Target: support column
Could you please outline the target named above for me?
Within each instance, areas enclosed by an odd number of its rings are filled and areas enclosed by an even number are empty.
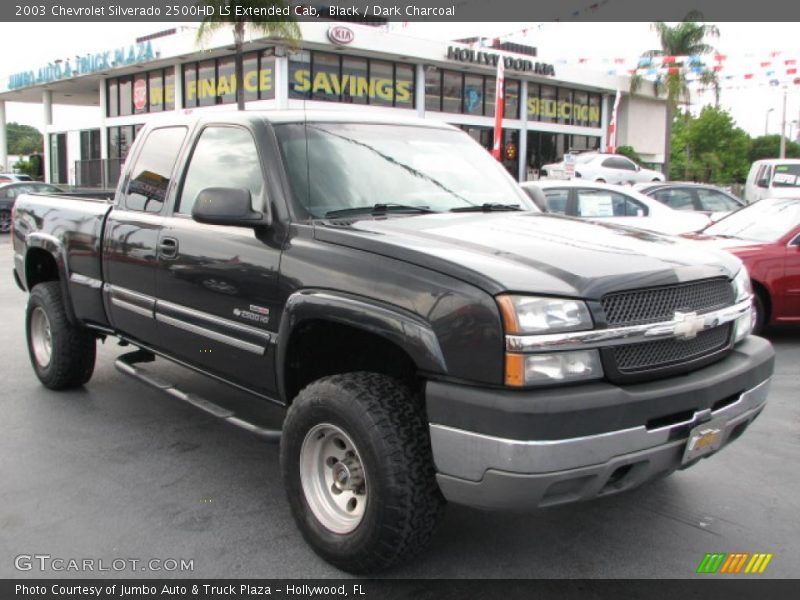
[[[288,51],[285,46],[276,46],[275,51],[275,69],[274,78],[276,109],[287,109],[289,105],[289,62]]]
[[[518,155],[518,182],[524,182],[527,178],[527,144],[528,122],[527,97],[528,93],[528,80],[522,80],[520,86],[520,92],[519,97],[520,117],[522,124],[520,129]]]
[[[43,141],[43,153],[44,159],[43,170],[44,180],[51,183],[51,171],[50,167],[51,161],[51,155],[50,136],[49,132],[53,122],[52,95],[52,91],[45,89],[42,93],[42,99],[44,126]]]
[[[425,66],[417,63],[415,71],[415,102],[417,115],[420,119],[425,117]]]
[[[0,170],[7,171],[5,170],[10,170],[10,166],[6,164],[8,159],[7,148],[6,123],[5,100],[0,100]]]
[[[182,113],[184,107],[182,66],[180,62],[177,62],[172,65],[174,74],[173,78],[174,84],[174,112],[179,114]]]

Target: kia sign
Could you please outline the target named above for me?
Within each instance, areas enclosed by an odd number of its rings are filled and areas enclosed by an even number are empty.
[[[145,108],[147,101],[147,88],[145,79],[137,79],[134,84],[133,89],[133,103],[136,110],[141,110]]]
[[[327,32],[327,36],[331,42],[337,45],[346,45],[352,43],[354,40],[354,32],[349,28],[342,26],[331,26]]]

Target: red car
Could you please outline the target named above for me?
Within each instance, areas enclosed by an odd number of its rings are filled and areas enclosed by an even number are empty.
[[[759,201],[735,212],[704,229],[701,234],[690,237],[697,240],[704,240],[739,257],[748,269],[755,295],[755,314],[754,333],[760,332],[765,325],[800,323],[800,198],[778,199],[773,198]]]

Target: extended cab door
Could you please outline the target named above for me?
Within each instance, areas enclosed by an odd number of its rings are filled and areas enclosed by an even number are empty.
[[[176,160],[187,133],[187,127],[166,127],[150,130],[143,142],[138,145],[117,191],[116,204],[107,219],[104,237],[103,259],[104,269],[104,299],[109,320],[115,328],[130,337],[149,345],[157,343],[155,315],[157,251],[158,239],[163,225],[167,194],[172,183]]]
[[[198,193],[205,188],[233,188],[249,190],[255,211],[267,211],[267,187],[262,158],[253,131],[243,125],[207,124],[197,133],[176,191],[174,206],[166,218],[159,242],[157,286],[159,298],[156,309],[161,347],[171,355],[226,379],[271,396],[275,389],[273,366],[273,342],[277,333],[280,308],[278,301],[278,283],[281,243],[276,228],[258,228],[202,224],[192,220],[191,211]]]

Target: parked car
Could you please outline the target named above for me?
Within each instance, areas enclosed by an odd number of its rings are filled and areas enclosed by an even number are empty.
[[[31,177],[25,174],[9,173],[0,173],[0,183],[15,182],[29,182],[34,180]]]
[[[579,180],[541,180],[522,183],[522,187],[540,208],[547,212],[575,217],[591,219],[606,223],[614,223],[672,235],[699,231],[708,225],[710,221],[707,216],[694,212],[676,211],[655,200],[630,188]]]
[[[796,198],[800,197],[800,159],[766,159],[756,161],[752,164],[745,183],[744,199],[749,203],[755,202],[764,198],[781,198],[785,197]]]
[[[730,193],[712,185],[706,184],[683,182],[652,183],[638,184],[633,187],[641,193],[653,198],[675,210],[695,211],[707,215],[712,221],[716,221],[747,204],[744,201]]]
[[[11,226],[11,214],[14,202],[17,196],[23,193],[59,193],[63,190],[55,186],[49,184],[33,182],[16,182],[12,183],[0,183],[0,233],[8,233]]]
[[[448,501],[486,508],[530,509],[611,495],[691,466],[739,437],[765,406],[775,356],[769,341],[750,335],[752,301],[748,274],[734,255],[712,249],[700,252],[692,241],[540,213],[500,164],[464,132],[449,125],[348,112],[249,111],[178,117],[146,125],[131,148],[113,202],[73,196],[22,195],[16,202],[13,237],[16,282],[28,294],[26,336],[33,370],[44,386],[56,390],[84,385],[93,374],[97,338],[115,337],[139,349],[116,360],[121,372],[280,445],[282,480],[295,521],[313,550],[336,566],[352,572],[373,572],[423,552]],[[184,392],[142,366],[159,355],[287,409],[281,430],[267,429],[198,394]]]
[[[594,152],[586,152],[577,155],[575,159],[575,173],[573,177],[591,181],[618,184],[659,181],[664,181],[665,177],[663,173],[641,167],[633,161],[623,155],[609,154]],[[544,165],[540,170],[540,176],[544,178],[563,179],[569,179],[565,161]]]
[[[749,271],[755,296],[754,331],[759,332],[766,326],[800,322],[800,198],[794,199],[765,199],[750,205],[711,225],[695,238],[730,252],[742,260]]]

